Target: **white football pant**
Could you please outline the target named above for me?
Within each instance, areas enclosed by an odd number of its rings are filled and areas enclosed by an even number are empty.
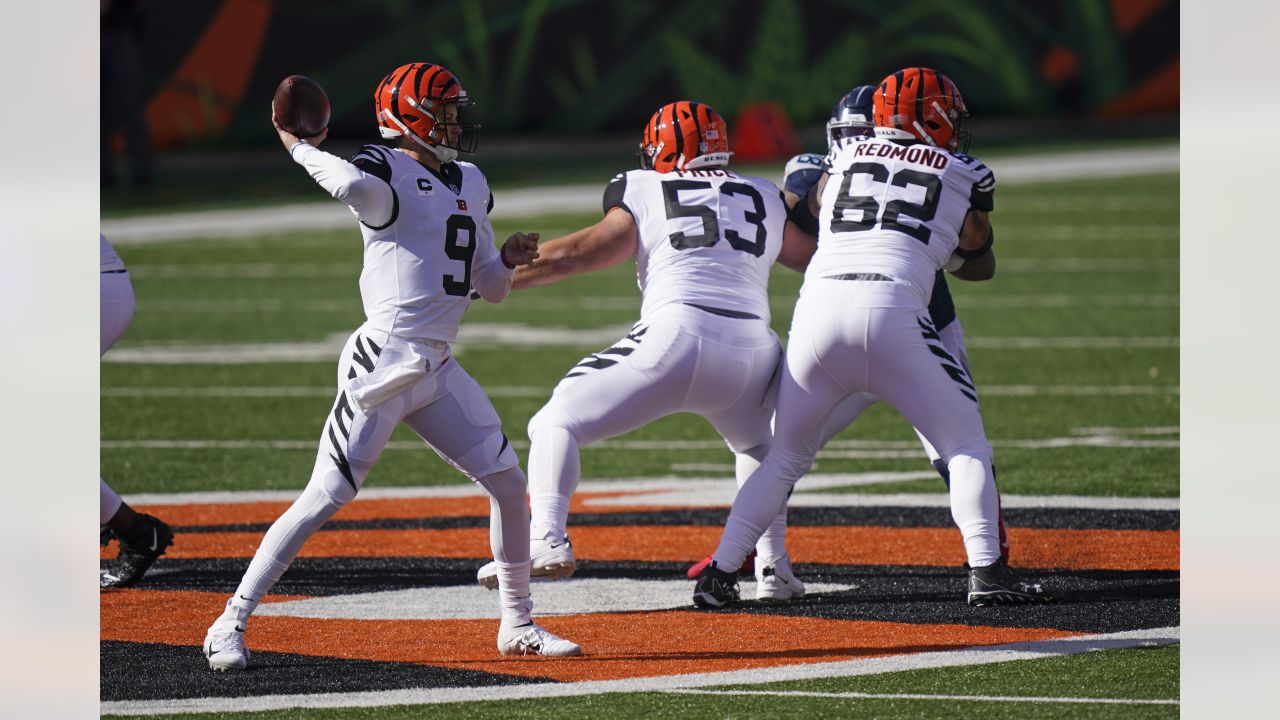
[[[579,448],[628,432],[676,412],[691,412],[707,419],[735,454],[735,473],[740,486],[766,456],[771,439],[771,408],[765,407],[781,356],[780,342],[764,320],[725,317],[675,302],[660,308],[612,347],[585,358],[557,385],[549,402],[530,420],[530,497],[534,538],[565,535],[570,501],[580,479]],[[757,551],[761,562],[770,562],[785,553],[785,506],[775,506],[759,540]]]
[[[880,399],[869,393],[862,392],[852,394],[837,404],[833,410],[822,432],[820,445],[825,447],[830,440],[855,421],[864,412]],[[967,373],[971,375],[961,322],[956,318],[946,326],[937,331],[943,346],[960,364]],[[940,458],[937,451],[919,430],[914,429],[931,463],[936,463]]]
[[[737,570],[754,543],[786,501],[798,478],[808,470],[821,446],[832,409],[852,393],[868,393],[889,403],[929,440],[949,469],[952,516],[962,533],[970,566],[987,566],[1001,557],[998,535],[998,500],[992,470],[992,449],[985,436],[974,387],[965,367],[944,348],[926,311],[905,285],[893,282],[851,281],[807,278],[796,307],[779,390],[774,444],[763,464],[739,491],[714,559],[721,570]]]
[[[243,622],[293,561],[305,541],[356,495],[399,422],[404,422],[439,456],[486,489],[491,501],[490,541],[494,556],[498,563],[503,622],[519,624],[528,619],[533,605],[529,596],[529,518],[525,498],[526,482],[513,449],[502,431],[499,416],[481,388],[451,356],[412,385],[365,413],[355,409],[348,396],[347,381],[398,361],[382,350],[388,345],[388,334],[361,326],[348,340],[339,361],[338,396],[323,428],[312,477],[300,497],[267,532],[221,622]]]
[[[135,297],[128,272],[100,273],[100,356],[116,343],[128,328],[135,310]],[[122,503],[121,497],[100,478],[100,524],[106,524],[118,511]]]

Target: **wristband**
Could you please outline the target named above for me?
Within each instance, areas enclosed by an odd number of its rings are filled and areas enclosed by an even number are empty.
[[[504,266],[510,269],[514,270],[517,266],[509,263],[506,257],[506,245],[504,244],[500,250],[500,259]]]
[[[990,252],[994,239],[994,229],[989,227],[989,232],[985,243],[979,249],[970,250],[958,247],[955,251],[956,255],[967,260],[976,259]]]

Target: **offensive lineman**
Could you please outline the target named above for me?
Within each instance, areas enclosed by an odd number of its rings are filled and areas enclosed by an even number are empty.
[[[595,225],[542,245],[539,261],[516,272],[515,288],[528,288],[549,284],[578,273],[602,269],[634,257],[643,300],[640,320],[623,340],[579,362],[555,388],[551,400],[529,421],[533,576],[556,578],[571,575],[577,566],[566,530],[570,499],[579,482],[579,447],[622,434],[676,412],[693,412],[707,419],[735,453],[739,485],[761,463],[772,439],[768,393],[781,357],[780,342],[771,329],[766,283],[773,261],[802,272],[814,250],[816,240],[786,221],[780,189],[765,179],[738,175],[727,168],[730,156],[724,119],[707,105],[681,100],[661,107],[646,124],[640,149],[641,168],[617,175],[604,191],[604,218]],[[774,508],[770,526],[757,537],[757,598],[784,600],[803,595],[804,585],[793,575],[785,546],[785,507]],[[478,580],[489,587],[495,568],[493,562],[479,570]]]
[[[779,390],[775,442],[764,462],[739,491],[713,561],[698,578],[693,601],[703,607],[722,607],[738,600],[735,573],[758,536],[771,521],[820,448],[826,420],[833,408],[851,393],[867,392],[889,403],[926,436],[948,466],[953,518],[962,532],[970,569],[968,603],[976,605],[1049,601],[1040,584],[1020,581],[1001,559],[998,500],[991,467],[992,451],[984,432],[975,389],[964,367],[944,348],[926,310],[936,271],[958,256],[965,277],[991,276],[995,268],[989,212],[993,209],[994,175],[980,161],[957,152],[965,106],[952,80],[929,68],[906,68],[885,78],[874,95],[875,138],[838,140],[827,159],[827,169],[818,185],[820,244],[808,268],[796,308]]]
[[[529,524],[525,501],[525,478],[489,398],[449,352],[473,290],[489,302],[500,302],[509,294],[515,266],[528,264],[537,257],[537,236],[515,233],[496,251],[488,215],[493,199],[485,178],[474,164],[456,161],[458,152],[474,152],[477,126],[459,124],[459,112],[473,102],[451,72],[431,63],[410,63],[387,74],[374,92],[381,137],[399,142],[395,149],[365,144],[350,162],[317,149],[328,133],[300,140],[272,120],[286,149],[331,195],[349,205],[359,222],[365,250],[360,286],[367,321],[351,335],[340,356],[337,399],[323,429],[313,473],[301,496],[268,530],[240,585],[206,635],[204,652],[214,670],[243,669],[249,656],[243,637],[248,618],[295,558],[304,542],[355,496],[397,425],[403,421],[443,458],[486,490],[491,502],[490,539],[498,567],[501,614],[497,645],[502,654],[579,655],[582,648],[533,624],[529,586]]]
[[[818,194],[811,191],[824,173],[824,158],[815,154],[801,154],[787,162],[784,175],[784,196],[791,211],[789,217],[807,231],[814,235],[818,234],[817,208]],[[826,126],[829,154],[841,138],[874,137],[873,108],[874,85],[862,85],[854,88],[838,101]],[[936,329],[943,347],[971,375],[963,332],[946,279],[945,268],[937,270],[927,308],[927,312]],[[866,392],[852,394],[835,407],[824,429],[820,446],[824,446],[837,434],[852,423],[878,399]],[[917,434],[931,463],[946,483],[950,482],[947,465],[926,438],[917,430]],[[1000,526],[1001,557],[1007,564],[1009,549],[1007,530],[1001,511]],[[985,280],[991,277],[981,273],[973,276],[956,276],[968,280]],[[806,202],[811,212],[804,212]]]

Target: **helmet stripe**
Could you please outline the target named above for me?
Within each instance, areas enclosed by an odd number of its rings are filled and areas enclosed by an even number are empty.
[[[676,150],[676,162],[679,163],[681,158],[684,154],[685,137],[680,127],[679,118],[679,114],[677,110],[679,103],[673,103],[671,106],[672,129],[675,136]]]
[[[701,154],[701,150],[703,127],[702,119],[700,117],[700,111],[704,113],[702,104],[695,101],[689,101],[689,105],[694,124],[694,131],[692,136],[697,154]]]
[[[431,66],[432,74],[428,76],[424,84],[416,86],[421,89],[422,97],[417,98],[419,102],[425,102],[429,98],[436,96],[436,93],[432,92],[432,87],[436,80],[443,70],[440,66]]]
[[[898,107],[903,86],[905,73],[902,69],[893,73],[894,85],[892,92],[892,101],[894,121],[894,127],[900,129],[902,128]]]
[[[917,81],[916,85],[915,106],[915,117],[918,122],[924,120],[924,100],[926,92],[925,83],[927,79],[923,68],[919,66],[916,70],[916,75]]]

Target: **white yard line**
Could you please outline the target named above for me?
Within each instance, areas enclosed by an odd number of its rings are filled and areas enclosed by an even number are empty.
[[[152,714],[209,712],[236,713],[294,708],[370,707],[490,700],[517,700],[632,692],[662,692],[674,689],[859,676],[909,670],[978,665],[1076,654],[1099,650],[1171,644],[1180,642],[1180,627],[1077,636],[1069,638],[831,662],[807,663],[700,674],[632,678],[623,680],[525,684],[476,688],[422,688],[342,693],[317,693],[228,698],[109,701],[100,704],[102,714]],[[590,662],[590,648],[582,662]]]
[[[691,477],[674,476],[621,478],[612,480],[584,480],[578,487],[579,494],[608,494],[588,501],[588,506],[665,505],[675,507],[728,507],[737,489],[728,472],[715,476]],[[950,499],[946,493],[827,493],[813,492],[819,490],[938,478],[932,470],[903,472],[811,473],[801,479],[789,501],[790,506],[823,507],[949,507]],[[1179,498],[1122,497],[1004,494],[1001,505],[1007,508],[1050,508],[1179,511]],[[231,504],[253,502],[287,502],[296,499],[306,478],[299,478],[297,490],[217,491],[174,493],[129,494],[126,499],[136,505]],[[484,491],[472,482],[437,486],[383,487],[364,487],[356,501],[368,500],[484,497]]]
[[[126,386],[122,387],[102,387],[100,393],[104,397],[161,398],[180,398],[225,397],[248,398],[313,397],[333,398],[337,388],[326,386]],[[1175,385],[981,385],[980,390],[982,396],[1024,397],[1039,396],[1121,396],[1180,395],[1180,387]],[[484,390],[489,397],[523,398],[550,397],[552,388],[539,386],[489,386]]]
[[[150,440],[105,440],[100,442],[101,449],[202,450],[206,449],[229,450],[306,450],[315,448],[316,440],[265,440],[243,439],[206,440],[200,439],[154,439]],[[1138,439],[1118,437],[1115,433],[1032,439],[996,439],[991,442],[996,448],[1047,449],[1074,447],[1153,448],[1164,447],[1180,447],[1179,439]],[[920,445],[905,441],[834,440],[819,453],[818,458],[915,457],[921,453]],[[678,450],[721,450],[726,448],[722,440],[605,440],[589,446],[583,450],[623,450],[627,451]],[[390,441],[385,447],[389,451],[418,450],[424,447],[422,441]],[[513,439],[510,443],[517,449],[528,449],[528,441]]]
[[[100,230],[116,245],[142,244],[201,238],[239,238],[263,234],[355,228],[354,218],[348,208],[340,203],[319,201],[266,207],[179,213],[104,220]],[[997,159],[990,163],[1002,186],[1083,178],[1116,177],[1179,171],[1179,150],[1176,145],[1150,148],[1114,149],[1039,154]],[[502,190],[495,192],[494,220],[504,220],[567,213],[598,213],[602,183]]]
[[[283,343],[181,344],[130,346],[114,348],[103,359],[104,363],[177,364],[232,364],[298,362],[335,362],[349,333],[334,333],[322,340]],[[509,323],[469,323],[461,326],[454,348],[455,354],[461,354],[469,347],[541,347],[601,349],[627,334],[632,324],[621,324],[589,329],[572,329]],[[965,339],[969,348],[1015,350],[1061,349],[1171,349],[1181,346],[1177,336],[1133,337],[1052,337],[1022,336],[998,337],[984,336]]]
[[[721,690],[674,688],[663,692],[675,694],[700,695],[797,697],[808,697],[842,699],[894,699],[952,701],[1004,702],[1044,704],[1105,704],[1128,705],[1179,705],[1181,701],[1174,699],[1095,698],[1020,696],[947,695],[943,694],[842,692]]]

